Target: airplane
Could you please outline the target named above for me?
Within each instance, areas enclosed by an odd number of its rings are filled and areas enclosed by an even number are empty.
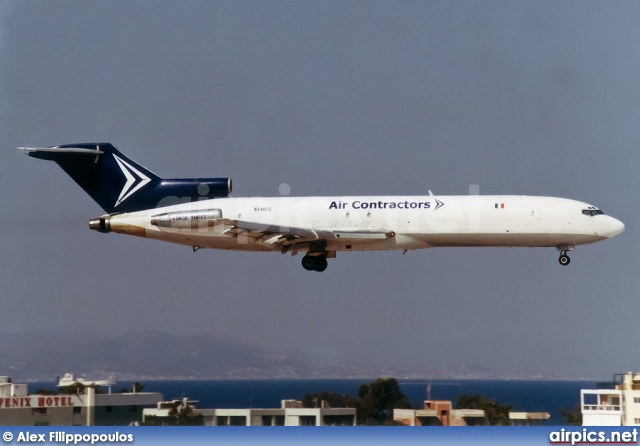
[[[106,214],[90,220],[89,228],[102,233],[119,233],[191,246],[194,252],[202,248],[298,254],[303,251],[302,264],[304,270],[322,272],[339,251],[401,250],[405,254],[410,250],[437,247],[553,247],[559,251],[559,263],[564,266],[570,263],[569,252],[579,245],[590,244],[615,236],[624,230],[624,224],[593,205],[571,199],[551,197],[500,195],[437,196],[433,194],[418,196],[263,197],[229,198],[233,182],[228,178],[163,179],[125,156],[109,143],[81,143],[42,148],[18,147],[31,157],[54,161],[88,194],[102,207]]]

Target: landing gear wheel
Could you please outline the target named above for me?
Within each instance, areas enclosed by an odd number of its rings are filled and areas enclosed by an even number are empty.
[[[301,263],[304,269],[308,271],[313,271],[322,272],[326,270],[328,265],[327,259],[325,255],[319,256],[313,256],[305,255],[302,260]]]
[[[566,266],[570,263],[570,259],[567,253],[575,249],[575,245],[557,245],[556,248],[559,253],[560,253],[559,262],[562,266]]]
[[[315,271],[319,272],[323,272],[327,269],[328,263],[326,257],[321,256],[316,258]]]
[[[309,256],[305,255],[302,259],[301,263],[304,269],[308,271],[311,271],[315,269],[315,265],[316,263],[314,257]]]

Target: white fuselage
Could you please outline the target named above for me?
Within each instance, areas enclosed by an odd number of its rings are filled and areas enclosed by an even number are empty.
[[[257,251],[276,250],[274,243],[278,237],[293,237],[297,230],[305,230],[305,235],[297,245],[292,239],[293,252],[306,249],[304,244],[314,239],[326,241],[326,251],[416,249],[433,247],[474,246],[551,247],[571,246],[592,243],[614,236],[624,230],[624,226],[619,220],[601,213],[584,213],[597,208],[585,203],[563,198],[527,196],[428,196],[415,196],[226,198],[200,201],[111,216],[110,223],[113,231],[181,244],[206,248]],[[222,215],[215,223],[168,227],[151,224],[152,216],[207,210],[214,210]],[[245,237],[235,232],[230,236],[234,224],[241,227],[251,224],[251,234]]]

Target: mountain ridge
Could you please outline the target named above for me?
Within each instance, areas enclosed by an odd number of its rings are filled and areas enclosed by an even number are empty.
[[[496,370],[479,365],[461,364],[436,369],[432,368],[414,370],[397,367],[380,367],[345,364],[341,365],[313,363],[300,355],[294,356],[270,354],[250,343],[207,333],[188,335],[179,335],[157,330],[141,330],[111,336],[99,334],[90,330],[39,330],[22,333],[0,333],[0,375],[10,376],[16,381],[43,381],[53,379],[55,375],[71,372],[78,377],[98,379],[113,375],[119,380],[188,379],[367,379],[379,377],[393,377],[404,379],[593,379],[589,377],[569,374],[545,374]]]

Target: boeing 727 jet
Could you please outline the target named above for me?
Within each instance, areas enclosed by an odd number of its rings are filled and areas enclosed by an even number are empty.
[[[558,249],[560,265],[569,265],[570,259],[567,253],[579,245],[594,243],[614,236],[624,231],[624,224],[590,204],[563,198],[532,196],[438,196],[382,196],[231,198],[232,182],[227,178],[163,179],[126,157],[109,143],[85,143],[42,148],[20,147],[31,157],[54,161],[105,210],[106,214],[89,221],[90,229],[105,233],[114,232],[190,246],[196,251],[201,248],[289,253],[293,255],[303,252],[302,265],[306,270],[325,271],[328,258],[335,258],[338,251],[411,250],[436,247],[550,247]]]

